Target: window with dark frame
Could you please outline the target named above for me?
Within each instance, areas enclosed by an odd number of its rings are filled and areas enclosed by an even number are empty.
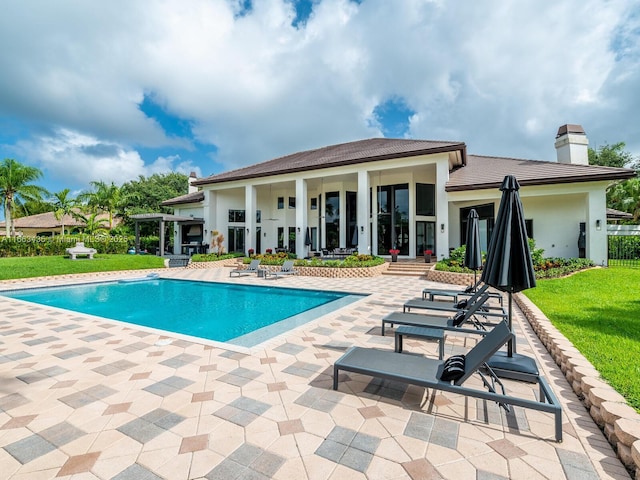
[[[310,209],[313,210],[317,210],[318,206],[317,199],[318,201],[318,199],[314,197],[310,199]]]
[[[416,183],[416,215],[427,216],[435,216],[435,184],[426,184]]]
[[[294,197],[289,197],[288,200],[288,208],[293,209],[297,208],[296,207],[296,198]]]
[[[244,223],[245,221],[245,210],[239,210],[229,209],[228,214],[228,221],[231,223]]]
[[[277,209],[284,209],[284,197],[278,197],[277,200]]]

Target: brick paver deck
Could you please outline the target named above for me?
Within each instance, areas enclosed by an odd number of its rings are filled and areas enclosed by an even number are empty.
[[[292,277],[275,282],[248,276],[230,280],[226,268],[203,270],[172,269],[160,272],[162,276],[212,281],[362,292],[368,297],[251,349],[222,347],[214,342],[188,340],[138,327],[30,304],[0,297],[0,477],[11,479],[264,479],[490,479],[511,478],[544,479],[630,478],[606,440],[522,316],[516,310],[518,352],[534,356],[563,405],[564,442],[555,443],[552,415],[517,408],[508,415],[491,403],[402,384],[391,384],[360,375],[345,375],[337,392],[332,390],[332,363],[351,345],[393,350],[394,336],[380,336],[380,319],[434,283],[414,278],[388,276],[359,279]],[[0,288],[80,282],[136,275],[130,272],[93,277],[83,276],[0,283]],[[451,334],[446,336],[445,355],[463,352],[475,344],[473,337]],[[437,343],[406,339],[404,352],[437,357]],[[529,384],[505,380],[509,392],[534,398],[536,393]]]

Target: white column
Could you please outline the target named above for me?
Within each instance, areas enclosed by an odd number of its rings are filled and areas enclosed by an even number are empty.
[[[602,265],[606,266],[608,264],[607,251],[607,230],[606,207],[606,194],[604,189],[598,189],[588,193],[586,219],[586,230],[587,234],[586,243],[586,257],[591,259],[597,265]]]
[[[254,185],[247,185],[245,188],[245,254],[248,254],[249,249],[255,249],[256,221],[256,190]]]
[[[304,258],[307,254],[308,247],[304,244],[305,240],[307,224],[307,181],[301,178],[297,178],[295,186],[296,190],[296,255],[300,258]]]
[[[448,201],[447,194],[445,190],[445,186],[449,176],[448,162],[444,161],[439,161],[436,165],[436,185],[435,189],[436,201],[436,254],[438,261],[449,256],[449,235],[450,229],[448,211]]]
[[[369,182],[369,175],[367,171],[360,170],[358,174],[357,203],[357,219],[358,239],[358,252],[364,254],[371,254],[371,245],[369,244],[370,232],[370,227],[369,216],[370,208],[369,201],[370,197],[369,192],[370,187]]]

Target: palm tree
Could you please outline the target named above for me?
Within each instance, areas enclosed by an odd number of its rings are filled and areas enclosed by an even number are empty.
[[[87,201],[87,205],[94,208],[105,212],[109,214],[109,229],[113,229],[113,218],[119,214],[126,204],[128,200],[128,196],[123,192],[122,188],[117,186],[112,182],[108,184],[102,181],[92,181],[91,184],[95,190],[91,192],[82,193],[79,197]]]
[[[84,223],[83,232],[88,235],[94,235],[97,233],[105,233],[108,229],[106,225],[104,225],[107,221],[107,219],[97,217],[100,215],[97,211],[88,215],[78,212],[74,214],[74,217],[78,219]]]
[[[55,218],[61,222],[61,235],[64,236],[65,232],[65,227],[64,220],[66,215],[73,215],[77,200],[69,197],[70,189],[67,188],[59,192],[53,194],[53,198],[54,212]]]
[[[7,237],[16,235],[13,223],[14,213],[16,207],[21,205],[22,201],[35,200],[39,200],[48,193],[44,188],[30,183],[42,177],[42,173],[40,169],[24,165],[13,159],[5,158],[0,164],[0,195],[3,200],[6,234]]]

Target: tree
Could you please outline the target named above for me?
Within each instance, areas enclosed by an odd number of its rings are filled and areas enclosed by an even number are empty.
[[[65,216],[74,214],[74,208],[77,204],[77,200],[69,197],[70,189],[66,188],[59,192],[53,194],[54,214],[57,220],[61,221],[61,235],[64,236],[65,232],[65,226],[64,222]]]
[[[84,223],[84,227],[82,229],[83,233],[90,235],[93,235],[97,233],[106,233],[108,229],[105,223],[108,223],[107,219],[97,217],[101,214],[99,212],[94,212],[88,215],[85,215],[79,212],[78,212],[73,215]]]
[[[590,165],[594,165],[616,167],[621,167],[632,168],[637,170],[639,166],[640,161],[629,152],[624,150],[626,144],[623,142],[619,142],[612,145],[606,143],[595,150],[591,148],[588,149],[588,160]]]
[[[5,158],[0,165],[0,195],[3,200],[6,230],[6,237],[15,236],[15,231],[13,223],[14,213],[17,207],[21,205],[23,201],[35,201],[39,200],[48,193],[44,188],[30,183],[42,177],[42,173],[40,169],[24,165],[13,159]]]
[[[102,181],[92,181],[91,184],[94,188],[94,192],[86,192],[80,195],[79,198],[86,201],[88,206],[94,209],[94,211],[102,211],[108,213],[109,217],[109,229],[113,229],[113,220],[114,216],[122,216],[124,213],[124,206],[127,200],[121,189],[112,182],[108,184]]]

